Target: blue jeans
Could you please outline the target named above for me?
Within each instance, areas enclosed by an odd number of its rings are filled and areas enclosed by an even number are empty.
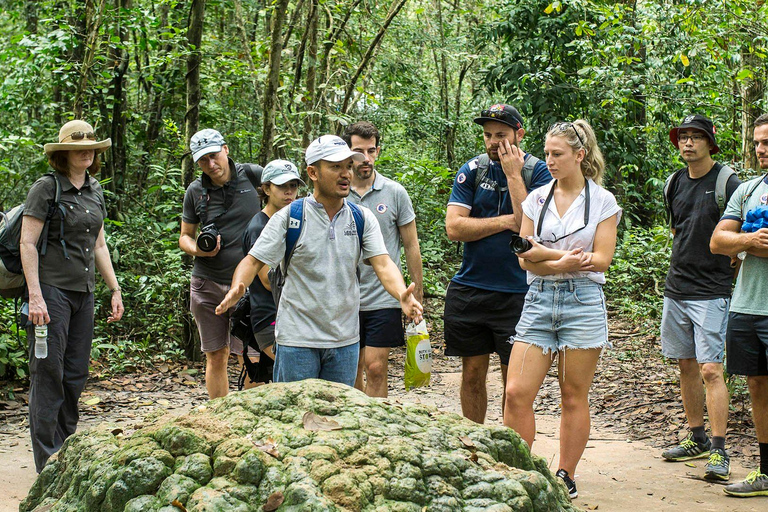
[[[287,346],[275,344],[274,382],[291,382],[314,378],[345,384],[351,387],[355,385],[359,355],[359,342],[342,347],[325,349]]]

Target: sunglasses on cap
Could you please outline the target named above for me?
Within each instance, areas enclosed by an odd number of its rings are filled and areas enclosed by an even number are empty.
[[[585,146],[584,142],[574,124],[570,122],[557,122],[550,127],[548,131],[558,132],[565,132],[569,129],[573,129],[574,133],[576,134],[577,138],[583,148]]]
[[[61,142],[62,142],[68,138],[70,138],[75,141],[86,139],[92,140],[96,140],[96,136],[94,132],[88,132],[76,131],[67,135]]]

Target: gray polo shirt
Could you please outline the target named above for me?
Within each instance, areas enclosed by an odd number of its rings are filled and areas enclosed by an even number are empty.
[[[60,212],[53,216],[49,225],[46,255],[39,258],[39,282],[65,290],[80,292],[93,292],[95,285],[95,260],[94,249],[97,238],[106,217],[105,202],[102,189],[97,180],[87,174],[83,186],[79,189],[75,188],[66,176],[56,173],[61,185],[60,211],[66,212],[63,221]],[[49,207],[55,196],[55,184],[49,177],[41,177],[29,189],[23,215],[45,220]],[[62,223],[64,227],[63,239],[66,245],[66,255],[60,239]]]
[[[202,222],[200,214],[204,181],[209,193],[207,220],[216,225],[222,237],[223,248],[213,257],[195,257],[192,275],[226,285],[230,284],[234,270],[242,258],[242,236],[253,216],[261,210],[260,201],[253,186],[243,170],[229,158],[230,169],[236,169],[236,176],[223,186],[215,186],[205,174],[193,181],[187,189],[184,197],[182,218],[185,223],[198,224]],[[235,194],[230,208],[224,213],[224,203],[228,187],[236,187]],[[223,211],[222,215],[216,218]]]
[[[362,256],[353,216],[347,202],[331,221],[323,206],[311,196],[305,198],[303,226],[291,259],[277,312],[275,332],[277,345],[312,348],[339,348],[359,342],[359,321],[358,317],[360,293],[356,270],[361,260],[387,253],[379,225],[371,211],[363,207],[365,221]],[[272,267],[277,267],[285,256],[285,240],[291,208],[287,207],[274,214],[249,252],[251,256]]]
[[[370,209],[378,221],[387,249],[388,253],[400,270],[401,266],[401,241],[399,228],[415,220],[415,214],[410,197],[402,185],[376,172],[372,188],[361,197],[353,189],[350,195],[351,200]],[[369,311],[390,308],[400,308],[399,302],[386,291],[370,265],[360,264],[360,311]]]

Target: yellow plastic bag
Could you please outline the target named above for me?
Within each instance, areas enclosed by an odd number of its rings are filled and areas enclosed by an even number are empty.
[[[432,353],[426,323],[422,320],[419,324],[409,323],[406,328],[406,355],[404,375],[404,382],[406,390],[417,387],[424,387],[430,384],[432,360]]]

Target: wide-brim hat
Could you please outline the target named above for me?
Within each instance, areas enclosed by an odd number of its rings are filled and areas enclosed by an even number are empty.
[[[680,126],[675,127],[670,130],[669,135],[670,142],[677,148],[679,149],[678,133],[680,130],[689,128],[698,130],[705,133],[712,145],[710,151],[710,155],[718,153],[719,149],[715,138],[716,130],[713,121],[703,115],[693,114],[685,117]]]
[[[57,143],[48,143],[44,145],[44,151],[48,156],[57,151],[65,151],[93,149],[97,154],[102,152],[111,146],[111,138],[99,141],[96,140],[95,133],[93,127],[85,121],[79,120],[74,120],[66,123],[60,129]]]

